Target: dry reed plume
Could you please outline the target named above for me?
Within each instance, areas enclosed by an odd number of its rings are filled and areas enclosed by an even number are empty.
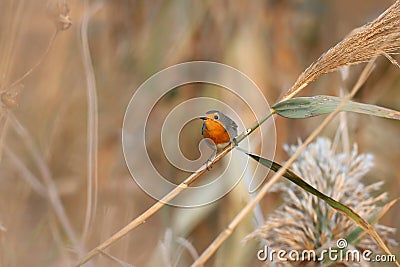
[[[322,75],[335,71],[340,67],[348,65],[352,65],[366,62],[378,56],[383,55],[387,57],[390,61],[398,66],[397,62],[389,55],[396,53],[400,46],[400,1],[397,1],[377,18],[373,21],[360,27],[355,29],[339,43],[320,56],[320,58],[312,64],[300,75],[295,83],[285,95],[284,99],[291,98],[311,82],[315,80]]]
[[[247,237],[246,240],[254,238],[264,240],[266,245],[277,251],[281,249],[289,251],[315,250],[318,254],[323,250],[336,245],[336,241],[342,238],[350,239],[350,235],[357,227],[351,220],[330,208],[323,202],[293,184],[282,180],[274,185],[272,191],[283,192],[283,204],[269,216],[265,223]],[[381,193],[382,181],[376,182],[366,186],[362,180],[365,175],[373,166],[373,156],[369,154],[358,154],[357,146],[353,145],[353,150],[346,153],[337,153],[333,147],[330,140],[325,138],[318,138],[315,142],[310,144],[292,166],[293,170],[322,192],[328,193],[331,197],[352,208],[364,218],[371,220],[375,218],[382,208],[387,199],[387,193]],[[384,253],[370,236],[358,234],[348,245],[349,249],[354,248],[361,252],[367,249],[376,253]],[[374,227],[385,242],[393,247],[397,245],[396,241],[392,239],[394,228],[375,223]],[[284,147],[291,156],[297,150],[298,146],[293,145]],[[354,262],[340,262],[346,266],[359,266]],[[295,264],[302,264],[300,261]]]

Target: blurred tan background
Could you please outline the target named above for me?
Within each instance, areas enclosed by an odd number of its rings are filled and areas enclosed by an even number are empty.
[[[322,53],[338,42],[352,29],[374,19],[394,2],[369,0],[345,1],[210,1],[142,1],[114,0],[110,1],[91,1],[88,8],[97,11],[89,18],[88,37],[95,78],[98,101],[98,201],[96,213],[88,234],[83,242],[86,250],[93,248],[142,212],[155,202],[135,184],[126,167],[122,152],[121,131],[124,112],[131,96],[139,85],[156,72],[175,64],[193,60],[207,60],[220,62],[238,69],[255,81],[271,105],[293,84],[298,75]],[[0,189],[0,266],[69,266],[76,262],[79,249],[65,230],[65,223],[69,224],[77,239],[81,240],[85,216],[88,160],[87,151],[88,100],[80,31],[81,20],[90,11],[84,8],[83,1],[67,0],[73,25],[67,30],[58,33],[42,63],[25,79],[12,88],[8,87],[41,59],[54,31],[54,24],[48,17],[48,6],[60,3],[56,1],[2,0],[0,4],[0,88],[18,96],[14,99],[15,105],[2,105],[0,125],[1,136]],[[218,202],[199,209],[182,209],[167,206],[134,231],[107,250],[112,255],[135,266],[171,266],[178,258],[178,266],[188,266],[193,260],[188,250],[192,246],[200,254],[247,202],[249,197],[238,187]],[[390,200],[399,197],[400,123],[396,121],[348,114],[348,126],[351,143],[357,142],[362,153],[374,153],[376,166],[366,177],[366,183],[383,179]],[[365,85],[356,96],[356,100],[400,110],[399,84],[400,70],[381,57],[374,71]],[[254,242],[243,246],[240,240],[254,229],[252,218],[248,217],[207,264],[207,266],[261,266],[255,255],[258,245]],[[275,122],[278,135],[276,160],[282,163],[287,157],[281,145],[306,138],[323,118],[300,120],[279,119]],[[361,70],[360,66],[350,67],[350,78],[343,83],[338,73],[326,75],[308,87],[301,95],[331,94],[339,96],[339,88],[350,89]],[[162,114],[184,100],[209,93],[207,88],[184,90],[178,88],[163,98],[155,112]],[[150,156],[157,167],[180,180],[188,175],[174,169],[158,151],[159,141],[155,140],[154,147],[149,147]],[[188,148],[200,140],[200,123],[184,130],[197,139],[182,137],[183,149],[192,159],[199,155]],[[380,223],[395,227],[400,226],[400,205],[396,204],[384,217]],[[262,205],[265,216],[280,204],[277,194],[269,194]],[[66,216],[62,222],[48,195],[47,190],[61,200]],[[93,266],[120,266],[104,256],[96,256]],[[323,134],[332,138],[338,125],[336,120]],[[35,181],[55,187],[35,187]],[[400,241],[399,231],[395,240]]]

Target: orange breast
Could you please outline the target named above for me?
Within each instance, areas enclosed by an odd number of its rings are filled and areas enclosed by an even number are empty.
[[[206,138],[210,138],[216,144],[221,144],[226,143],[230,141],[229,133],[227,132],[223,126],[223,125],[216,121],[209,119],[205,121],[204,120],[205,127],[203,133],[204,137]]]

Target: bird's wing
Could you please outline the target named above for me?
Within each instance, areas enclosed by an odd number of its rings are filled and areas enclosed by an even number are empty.
[[[231,141],[233,141],[234,138],[238,135],[237,130],[238,126],[237,125],[234,121],[231,120],[230,122],[230,126],[228,131],[230,136]]]

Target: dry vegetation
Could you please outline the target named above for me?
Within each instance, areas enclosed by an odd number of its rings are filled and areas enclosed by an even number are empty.
[[[122,152],[121,127],[125,109],[134,90],[152,74],[170,65],[192,60],[209,60],[225,63],[242,71],[255,81],[271,104],[275,103],[296,80],[300,73],[323,52],[338,42],[353,29],[375,18],[391,5],[393,1],[255,1],[250,3],[235,1],[132,1],[122,0],[85,2],[76,0],[67,1],[70,12],[58,1],[3,0],[0,4],[0,76],[1,106],[0,125],[0,266],[71,266],[88,251],[106,239],[155,202],[136,185],[127,170]],[[188,266],[217,236],[249,200],[243,187],[239,186],[225,197],[209,206],[196,209],[183,209],[167,206],[93,260],[94,266],[119,266],[118,260],[141,266]],[[348,132],[347,148],[356,141],[361,153],[373,153],[375,166],[366,174],[365,183],[385,181],[381,188],[392,199],[399,196],[400,123],[396,121],[360,115],[348,114],[345,119]],[[371,75],[355,96],[355,100],[400,110],[399,84],[400,70],[384,57],[380,57]],[[242,239],[254,229],[253,219],[249,215],[208,262],[206,266],[262,266],[254,256],[259,244],[254,241],[243,246]],[[285,143],[292,144],[308,136],[324,119],[319,117],[302,120],[276,119],[278,135],[276,161],[282,162],[289,158],[282,148]],[[340,89],[348,92],[361,73],[360,65],[349,68],[349,76],[344,82],[338,73],[326,74],[306,88],[301,95],[341,95]],[[205,95],[227,101],[224,91],[212,92],[206,88],[192,88],[188,90],[175,90],[157,104],[153,117],[163,118],[171,107],[190,98]],[[158,168],[180,179],[187,176],[170,165],[160,153],[160,143],[156,132],[148,151]],[[186,129],[187,136],[199,136],[196,140],[182,137],[182,145],[191,159],[199,156],[191,147],[196,146],[200,138],[200,123]],[[400,226],[400,205],[396,204],[386,212],[379,224],[395,227]],[[273,193],[264,198],[261,204],[265,217],[276,209],[281,202],[280,194]],[[94,190],[90,199],[97,207],[91,219],[86,210],[89,183]],[[337,118],[321,134],[333,139],[340,123]],[[88,182],[88,173],[98,177],[98,182]],[[84,49],[86,36],[89,44],[90,53]],[[154,131],[158,131],[160,122],[155,119]],[[87,20],[87,34],[81,27]],[[400,241],[400,230],[393,238]],[[68,14],[73,23],[68,29]],[[399,248],[391,248],[399,256]]]

